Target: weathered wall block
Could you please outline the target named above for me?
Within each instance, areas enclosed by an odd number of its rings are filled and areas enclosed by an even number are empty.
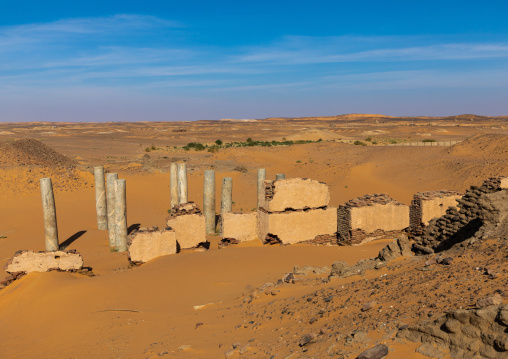
[[[26,273],[37,272],[46,272],[51,270],[72,271],[81,269],[83,265],[83,260],[80,254],[69,251],[33,252],[35,251],[21,251],[15,255],[5,266],[5,271],[12,274],[22,272]]]
[[[264,241],[269,234],[278,237],[281,242],[285,244],[292,244],[300,242],[314,240],[317,236],[328,235],[335,236],[337,219],[337,209],[333,207],[311,209],[300,211],[291,211],[272,213],[267,212],[263,210],[258,210],[258,238]]]
[[[369,206],[355,208],[351,208],[351,229],[360,229],[367,233],[371,233],[379,229],[386,231],[392,231],[401,230],[409,226],[409,206],[391,203],[386,204],[376,204]]]
[[[169,217],[167,220],[167,225],[173,229],[176,235],[176,239],[181,249],[192,248],[196,247],[199,243],[206,242],[206,234],[205,217],[201,214],[188,214],[186,215],[182,215],[175,217]]]
[[[409,207],[399,202],[384,194],[377,193],[363,196],[352,200],[340,206],[337,212],[337,231],[340,242],[352,244],[360,243],[369,236],[377,236],[389,232],[397,232],[409,227]]]
[[[239,241],[247,241],[254,240],[258,238],[257,227],[257,212],[251,213],[225,213],[221,215],[221,234],[223,238],[233,238]]]
[[[157,230],[152,231],[148,230],[141,230],[135,232],[129,236],[129,257],[132,262],[144,263],[161,256],[173,254],[177,253],[176,235],[174,230],[168,230],[166,229],[161,231]]]
[[[261,199],[260,206],[269,212],[281,212],[287,209],[297,210],[307,208],[320,208],[328,205],[330,198],[328,186],[324,183],[319,182],[315,180],[298,178],[272,181],[265,181],[265,197]]]

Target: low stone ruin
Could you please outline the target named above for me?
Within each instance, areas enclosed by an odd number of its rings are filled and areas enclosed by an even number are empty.
[[[80,270],[83,266],[83,259],[81,255],[72,250],[70,251],[35,252],[33,251],[19,251],[5,265],[4,270],[10,274],[19,273],[21,272],[27,274],[33,272],[47,272],[52,270],[65,271],[75,271]]]
[[[16,252],[14,256],[5,264],[4,269],[9,275],[0,282],[0,285],[6,286],[10,284],[14,281],[29,273],[34,272],[64,271],[77,273],[89,276],[95,276],[91,267],[83,267],[83,260],[81,255],[74,250],[64,251],[47,251],[37,252],[24,250]]]
[[[499,359],[508,357],[508,305],[498,305],[503,302],[501,296],[497,295],[498,300],[486,298],[486,303],[492,305],[481,308],[468,310],[462,309],[452,311],[433,322],[427,322],[400,328],[397,337],[416,342],[423,342],[423,346],[416,350],[427,356],[438,357],[444,356],[439,348],[449,348],[451,356],[455,358],[482,358]]]
[[[505,211],[504,206],[506,206],[504,198],[508,184],[508,178],[504,177],[495,177],[487,180],[480,186],[472,186],[468,189],[463,197],[457,200],[459,206],[447,208],[445,215],[438,218],[432,219],[427,227],[423,229],[422,234],[414,237],[415,243],[413,247],[416,251],[427,253],[438,252],[450,248],[455,244],[463,241],[474,236],[479,237],[483,232],[487,232],[493,228],[484,228],[480,230],[483,226],[491,227],[496,226],[505,218],[498,218]]]
[[[290,244],[301,242],[323,241],[323,238],[331,238],[327,240],[336,244],[336,223],[337,219],[336,208],[328,206],[330,197],[327,185],[314,180],[297,178],[265,182],[265,197],[257,213],[257,226],[258,238],[264,242]]]
[[[390,232],[402,231],[409,226],[409,207],[393,199],[385,194],[377,193],[359,197],[339,206],[337,213],[338,220],[337,225],[338,240],[340,244],[357,244],[362,242],[369,236],[378,236]]]
[[[177,253],[177,243],[175,231],[168,229],[159,230],[156,226],[152,228],[141,228],[129,235],[129,258],[132,263],[144,263],[158,257]]]
[[[194,203],[190,202],[188,203],[181,204],[172,208],[170,215],[166,220],[167,226],[174,230],[179,248],[184,249],[193,248],[206,241],[206,237],[205,218],[198,207]]]
[[[441,190],[439,191],[435,191],[419,192],[414,195],[410,208],[410,231],[415,235],[420,235],[431,219],[443,216],[449,207],[457,207],[457,200],[463,195],[456,191]]]
[[[257,212],[249,213],[235,213],[229,212],[221,215],[220,226],[221,235],[223,238],[234,239],[240,242],[254,240],[258,238],[257,227]]]

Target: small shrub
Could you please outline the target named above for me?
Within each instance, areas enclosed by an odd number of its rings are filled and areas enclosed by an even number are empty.
[[[397,144],[397,141],[395,140],[390,140],[390,143],[393,144]]]
[[[146,147],[145,150],[145,152],[151,152],[151,148],[150,147]]]
[[[152,143],[151,150],[156,150],[157,149]]]
[[[323,141],[322,138],[320,138],[316,141],[318,142],[322,142]]]
[[[215,142],[215,144],[218,146],[220,146],[224,143],[219,139],[218,138]]]
[[[297,160],[296,163],[301,163],[301,160]]]
[[[370,136],[366,138],[365,141],[372,142],[372,137]]]
[[[250,137],[248,138],[247,138],[246,142],[249,143],[253,142],[253,141]]]
[[[314,161],[315,160],[311,159],[310,158],[309,163],[314,163]]]
[[[373,142],[371,143],[375,145],[379,143],[377,141],[373,141]]]
[[[356,140],[355,142],[354,140],[354,145],[367,146],[366,143],[362,142],[363,141]]]
[[[215,153],[219,151],[219,147],[216,145],[212,145],[208,150],[208,152],[213,153]]]
[[[422,140],[422,142],[436,142],[436,140],[434,139],[426,139]]]

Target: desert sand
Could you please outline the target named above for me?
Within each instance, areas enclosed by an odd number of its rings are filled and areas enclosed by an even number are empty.
[[[344,261],[351,265],[362,259],[375,257],[393,238],[381,238],[359,246],[316,246],[312,245],[270,246],[255,240],[219,249],[220,236],[208,235],[209,249],[185,250],[178,254],[161,257],[140,266],[130,266],[126,253],[110,252],[107,231],[96,230],[93,167],[99,165],[127,180],[128,226],[164,226],[170,204],[169,163],[186,160],[189,170],[189,199],[201,207],[203,202],[203,170],[215,169],[218,192],[223,177],[233,177],[233,211],[249,213],[256,209],[256,170],[264,167],[272,180],[278,172],[290,177],[312,178],[330,185],[332,207],[367,193],[385,193],[408,206],[415,192],[446,189],[464,192],[470,185],[479,185],[488,177],[508,175],[508,117],[459,116],[443,118],[397,118],[380,115],[346,115],[332,117],[151,123],[0,123],[0,259],[2,267],[17,250],[44,251],[44,233],[39,183],[40,177],[52,177],[54,185],[60,243],[67,249],[76,249],[96,276],[57,272],[29,274],[0,290],[0,352],[4,358],[151,358],[162,357],[189,358],[318,358],[326,356],[349,359],[381,342],[389,347],[388,359],[426,357],[414,350],[421,344],[395,339],[396,328],[443,315],[449,310],[470,306],[473,299],[507,285],[502,258],[506,245],[495,255],[462,255],[451,271],[442,266],[431,272],[418,272],[423,262],[403,257],[381,269],[323,283],[335,261]],[[256,146],[220,148],[217,152],[186,150],[181,147],[195,141],[211,147],[218,138],[225,143],[245,141],[248,137],[256,141],[313,141],[308,143],[269,147]],[[296,266],[322,268],[315,273],[307,273],[302,283],[284,285],[272,290],[259,290],[267,283],[275,283]],[[500,277],[485,284],[475,267],[488,259],[497,260]],[[303,335],[318,332],[320,339],[309,345],[298,345]],[[378,308],[362,313],[362,305],[375,299]],[[427,299],[425,289],[445,281],[447,286],[435,289]],[[427,138],[442,145],[415,146]],[[220,209],[220,195],[216,195],[216,210]],[[465,283],[461,273],[467,273],[470,281]]]

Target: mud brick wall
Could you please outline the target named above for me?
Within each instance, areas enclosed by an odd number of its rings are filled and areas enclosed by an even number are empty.
[[[410,231],[415,235],[421,235],[424,227],[427,226],[429,221],[433,218],[439,217],[445,214],[447,209],[451,206],[458,206],[456,201],[463,195],[455,191],[442,190],[440,191],[417,192],[414,196],[410,206]]]
[[[495,177],[487,179],[481,186],[472,186],[466,191],[465,195],[457,200],[459,206],[446,209],[445,215],[431,220],[426,228],[424,228],[421,234],[414,237],[416,244],[437,251],[444,250],[463,240],[472,236],[482,226],[483,222],[480,217],[488,213],[489,208],[485,208],[482,196],[500,191],[506,188],[508,184],[507,177]]]
[[[351,200],[345,204],[340,206],[337,213],[337,226],[338,242],[341,244],[352,244],[359,243],[369,236],[376,236],[386,232],[399,231],[409,226],[409,207],[393,199],[385,194],[378,193],[367,195]]]

